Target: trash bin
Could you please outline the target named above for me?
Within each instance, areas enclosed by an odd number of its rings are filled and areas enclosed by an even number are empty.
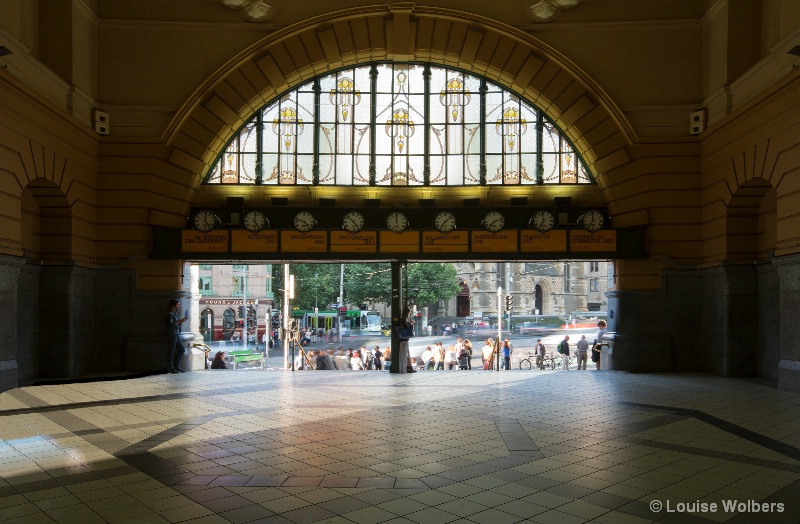
[[[614,347],[615,333],[611,332],[606,332],[603,336],[599,344],[601,346],[600,363],[600,370],[613,370],[613,351]]]

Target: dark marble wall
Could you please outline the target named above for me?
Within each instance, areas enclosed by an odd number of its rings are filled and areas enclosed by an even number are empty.
[[[609,312],[614,311],[614,317],[609,319],[609,331],[615,332],[615,345],[613,353],[613,363],[615,369],[639,372],[658,371],[701,372],[709,371],[710,358],[699,335],[699,325],[703,323],[702,290],[703,279],[700,272],[695,270],[665,271],[662,289],[654,291],[621,291],[609,292]]]
[[[745,266],[725,265],[707,269],[668,270],[664,272],[662,289],[655,291],[617,291],[609,293],[609,310],[615,313],[609,324],[609,330],[615,332],[613,369],[637,372],[660,371],[707,372],[725,376],[758,376],[776,383],[782,388],[800,392],[800,349],[796,326],[800,325],[800,256],[775,258],[765,263]]]
[[[17,357],[19,341],[18,325],[21,319],[25,320],[26,312],[19,309],[20,271],[22,264],[19,259],[0,255],[0,308],[4,313],[4,322],[0,322],[0,392],[18,386],[20,371],[20,364]]]
[[[80,377],[150,372],[166,369],[166,343],[164,319],[168,300],[173,297],[181,298],[178,292],[144,292],[136,290],[134,270],[97,270],[68,265],[60,266],[45,266],[25,263],[20,258],[0,257],[0,306],[8,313],[7,322],[0,324],[0,391],[31,384],[43,380],[56,380]]]
[[[778,371],[778,381],[779,387],[800,393],[800,342],[798,342],[798,333],[800,333],[800,254],[789,257],[782,257],[774,261],[777,266],[779,293],[775,299],[779,305],[780,316],[779,327],[779,337],[780,357]]]
[[[775,298],[779,296],[779,278],[776,264],[760,264],[757,269],[758,275],[758,302],[756,306],[759,311],[756,356],[757,375],[777,383],[780,358],[780,326],[782,318],[786,319],[788,315],[781,315],[780,301]]]

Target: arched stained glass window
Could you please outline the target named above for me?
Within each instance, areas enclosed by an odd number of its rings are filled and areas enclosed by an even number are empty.
[[[373,63],[322,75],[281,96],[257,112],[233,138],[207,174],[206,184],[393,186],[530,185],[593,183],[591,176],[569,141],[543,113],[511,92],[480,77],[450,68],[424,64]]]

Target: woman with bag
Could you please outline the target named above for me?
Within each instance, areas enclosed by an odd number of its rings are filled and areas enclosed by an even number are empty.
[[[461,349],[458,354],[459,370],[468,370],[469,368],[470,351],[466,346],[462,345]]]
[[[409,307],[405,306],[399,322],[399,325],[395,327],[399,339],[398,370],[399,373],[415,373],[413,366],[413,362],[410,356],[409,347],[409,339],[414,336],[413,329],[414,322],[411,319],[411,311]],[[404,362],[406,364],[405,371],[403,367]]]

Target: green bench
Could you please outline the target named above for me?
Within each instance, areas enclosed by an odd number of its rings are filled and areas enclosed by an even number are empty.
[[[260,362],[261,369],[264,369],[264,360],[262,354],[249,349],[242,349],[238,350],[231,350],[227,352],[227,356],[232,365],[232,369],[237,369],[237,364],[245,362]]]

